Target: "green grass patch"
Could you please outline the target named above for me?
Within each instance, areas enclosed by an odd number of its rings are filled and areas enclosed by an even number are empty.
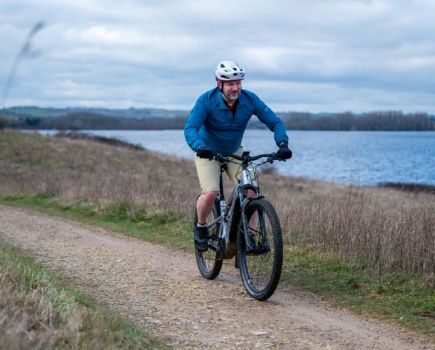
[[[433,286],[425,282],[420,275],[394,274],[384,274],[382,278],[374,271],[365,269],[361,266],[347,262],[333,252],[323,251],[307,247],[306,242],[285,251],[285,259],[281,283],[289,283],[326,298],[336,304],[347,307],[357,313],[366,313],[390,320],[427,334],[435,334],[435,294]],[[192,251],[193,242],[190,224],[191,219],[176,213],[168,212],[155,213],[151,215],[135,213],[125,204],[100,212],[88,203],[76,204],[63,204],[49,196],[36,196],[17,195],[0,198],[0,202],[27,207],[65,217],[130,235],[155,243],[163,244],[187,251]]]
[[[326,297],[337,305],[344,306],[358,313],[367,313],[379,316],[385,319],[393,320],[401,324],[428,334],[435,334],[435,294],[433,286],[427,283],[418,275],[394,273],[380,277],[373,271],[367,270],[358,265],[347,262],[333,252],[325,252],[304,247],[295,247],[286,251],[282,279],[316,294]]]
[[[2,283],[0,290],[7,287],[2,293],[6,304],[2,305],[2,314],[8,321],[2,320],[2,327],[6,333],[0,332],[0,341],[7,349],[9,345],[14,348],[57,349],[166,349],[167,347],[99,304],[85,294],[78,292],[60,280],[57,274],[45,268],[19,250],[0,241],[0,275]],[[14,338],[8,337],[8,328],[10,333],[16,334]]]

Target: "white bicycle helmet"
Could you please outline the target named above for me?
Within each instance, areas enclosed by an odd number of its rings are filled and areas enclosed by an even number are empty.
[[[236,63],[232,61],[221,61],[218,65],[216,69],[215,74],[217,80],[225,81],[238,80],[243,80],[244,78],[245,73],[243,69]]]

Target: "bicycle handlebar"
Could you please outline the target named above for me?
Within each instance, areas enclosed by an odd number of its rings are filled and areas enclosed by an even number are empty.
[[[234,154],[227,155],[215,154],[214,159],[220,162],[228,162],[230,161],[230,157],[241,161],[245,163],[251,162],[262,158],[267,158],[267,162],[271,163],[275,160],[284,160],[279,157],[276,152],[272,153],[264,154],[260,154],[255,156],[251,156],[250,157],[249,152],[246,152],[241,156]]]

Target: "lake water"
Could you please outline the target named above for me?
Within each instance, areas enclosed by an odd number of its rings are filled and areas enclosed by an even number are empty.
[[[279,173],[284,175],[299,176],[342,183],[349,183],[363,185],[371,185],[382,182],[399,182],[429,184],[435,185],[435,132],[371,132],[307,131],[288,131],[290,146],[294,155],[290,161],[274,163]],[[114,137],[127,142],[140,145],[145,148],[188,159],[193,159],[193,153],[187,145],[182,130],[150,131],[109,131],[93,130],[86,133],[110,137]],[[251,154],[274,152],[277,148],[273,139],[273,134],[267,130],[247,130],[243,141],[244,149],[251,150]]]

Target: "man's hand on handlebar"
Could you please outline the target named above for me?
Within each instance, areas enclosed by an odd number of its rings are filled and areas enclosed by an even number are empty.
[[[202,158],[211,160],[215,156],[214,152],[206,147],[202,146],[197,149],[196,153],[199,158]]]
[[[277,155],[279,160],[286,160],[291,158],[292,156],[292,152],[288,147],[286,144],[282,144],[279,148],[278,152],[277,150]]]

